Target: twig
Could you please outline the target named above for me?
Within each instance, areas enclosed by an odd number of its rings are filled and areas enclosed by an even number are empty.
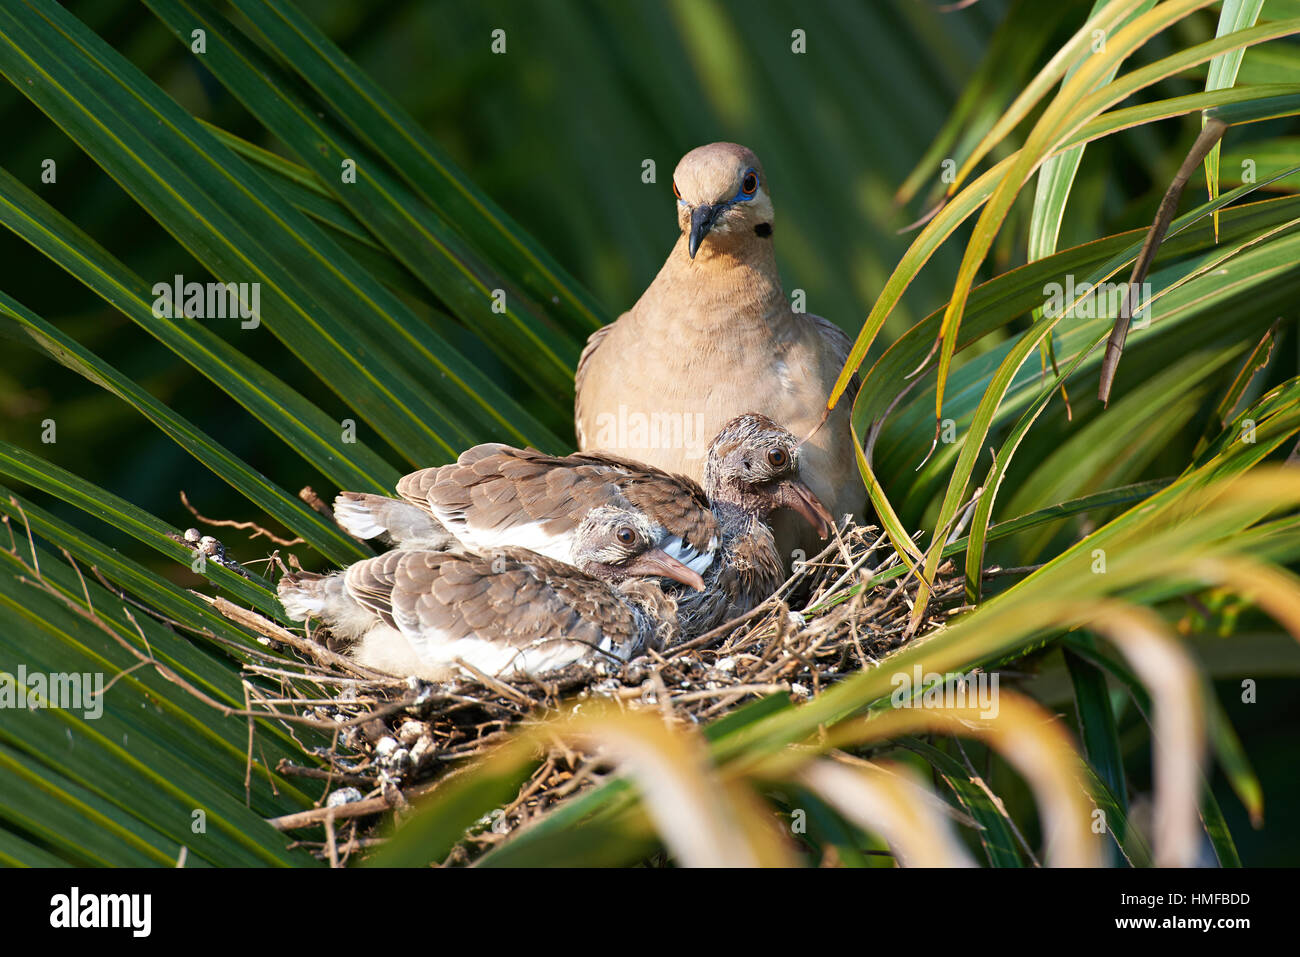
[[[351,659],[332,651],[320,644],[301,637],[276,624],[258,613],[242,607],[221,597],[208,596],[192,590],[193,595],[208,603],[224,617],[250,628],[258,633],[288,645],[306,654],[318,663],[372,679],[380,679],[393,677],[363,667]]]
[[[394,805],[383,795],[334,806],[318,808],[267,819],[267,823],[278,830],[285,831],[323,824],[327,818],[342,819],[369,816],[385,812]],[[442,780],[405,789],[402,793],[408,799],[420,797],[432,791]]]
[[[200,523],[222,527],[230,527],[242,530],[254,529],[254,533],[248,537],[254,539],[260,536],[265,536],[277,544],[286,547],[305,543],[305,539],[297,538],[290,540],[282,538],[255,523],[213,519],[201,515],[189,501],[185,492],[181,490],[179,494],[182,503]]]

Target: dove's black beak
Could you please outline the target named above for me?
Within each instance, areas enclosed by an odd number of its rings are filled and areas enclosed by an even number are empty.
[[[726,204],[721,203],[712,205],[702,204],[693,209],[691,215],[691,226],[688,241],[688,255],[693,259],[703,239],[715,223],[721,212],[726,208]]]

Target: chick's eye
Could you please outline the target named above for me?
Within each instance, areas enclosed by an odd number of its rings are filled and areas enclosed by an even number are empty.
[[[678,199],[682,198],[679,188],[674,180],[672,187],[674,194]]]
[[[616,537],[619,542],[624,545],[630,545],[634,544],[636,537],[633,529],[627,526],[622,526],[616,532]]]
[[[752,196],[756,191],[758,187],[758,178],[754,170],[749,170],[745,175],[742,181],[742,192],[746,195]]]
[[[788,465],[789,457],[785,450],[779,447],[774,447],[767,452],[767,461],[773,468],[782,469]]]

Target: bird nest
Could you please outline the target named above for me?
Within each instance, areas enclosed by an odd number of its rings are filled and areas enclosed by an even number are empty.
[[[268,654],[246,664],[251,708],[273,718],[324,731],[313,745],[302,736],[304,763],[280,762],[279,772],[320,781],[320,807],[271,821],[274,826],[302,837],[300,844],[338,865],[382,839],[370,832],[386,811],[404,812],[413,799],[433,789],[468,760],[488,752],[522,727],[557,714],[563,702],[601,697],[629,709],[653,709],[668,719],[702,726],[763,695],[784,694],[805,701],[841,677],[872,667],[915,635],[931,634],[960,604],[963,584],[941,570],[925,621],[910,628],[916,581],[899,567],[897,554],[874,526],[848,526],[817,556],[801,564],[777,592],[750,612],[692,640],[623,664],[571,669],[538,678],[499,679],[462,664],[460,678],[436,684],[372,673],[335,651],[326,632],[294,633],[221,599],[212,600],[220,611],[259,632],[269,645],[288,645],[299,653],[289,665],[281,654]],[[465,862],[613,771],[600,757],[556,746],[510,804],[472,828],[449,862]]]

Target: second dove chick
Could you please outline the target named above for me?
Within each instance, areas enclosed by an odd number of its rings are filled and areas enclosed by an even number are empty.
[[[800,515],[823,540],[832,529],[831,516],[816,495],[800,479],[800,447],[792,433],[764,416],[750,413],[731,420],[711,443],[704,469],[704,483],[722,536],[716,557],[704,575],[705,589],[688,594],[671,585],[668,590],[678,598],[678,623],[683,639],[694,637],[752,609],[775,591],[785,576],[785,568],[769,520],[774,511],[785,507]]]

